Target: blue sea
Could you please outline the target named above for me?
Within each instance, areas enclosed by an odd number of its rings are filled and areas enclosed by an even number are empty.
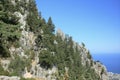
[[[120,53],[113,53],[115,54],[111,53],[107,53],[103,54],[102,52],[102,54],[98,53],[100,54],[95,53],[97,54],[92,54],[92,56],[95,61],[99,60],[100,62],[106,66],[108,72],[119,73],[120,75]]]

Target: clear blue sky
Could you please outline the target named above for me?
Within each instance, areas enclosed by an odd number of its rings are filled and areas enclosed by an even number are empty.
[[[51,16],[56,28],[60,28],[64,33],[68,34],[73,37],[74,40],[79,43],[84,42],[86,46],[90,51],[92,53],[120,53],[120,0],[36,0],[37,5],[38,9],[42,14],[43,18],[47,19],[46,20]]]

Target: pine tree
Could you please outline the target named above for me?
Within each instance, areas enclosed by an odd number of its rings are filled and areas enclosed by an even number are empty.
[[[47,23],[48,29],[48,30],[51,34],[54,33],[55,30],[54,29],[55,27],[52,21],[52,18],[50,16]]]
[[[29,27],[30,31],[36,32],[37,28],[39,25],[39,18],[38,11],[36,7],[35,0],[30,0],[28,6],[28,10],[29,14],[27,16],[27,23]]]

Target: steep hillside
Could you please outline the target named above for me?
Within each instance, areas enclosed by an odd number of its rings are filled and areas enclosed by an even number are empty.
[[[83,43],[80,45],[72,40],[72,36],[66,35],[59,29],[55,32],[54,27],[55,29],[55,26],[52,21],[52,20],[51,16],[46,22],[45,20],[37,10],[36,5],[34,0],[1,0],[0,3],[0,76],[0,80],[52,80],[108,80],[108,77],[107,72],[105,66],[100,63],[101,62],[96,62],[93,60],[91,55],[89,51],[85,48],[85,44]]]

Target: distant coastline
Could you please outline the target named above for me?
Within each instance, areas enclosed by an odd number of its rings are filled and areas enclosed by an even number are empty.
[[[97,54],[92,54],[92,56],[95,61],[99,61],[106,66],[108,72],[111,72],[120,74],[120,53],[104,53],[106,54],[100,53],[102,54],[98,53],[99,54],[95,53]]]

